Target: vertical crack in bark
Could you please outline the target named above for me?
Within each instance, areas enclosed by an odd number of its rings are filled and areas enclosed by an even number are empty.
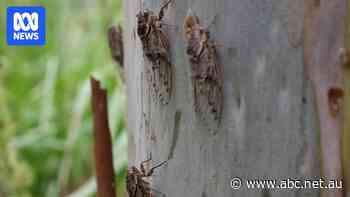
[[[176,147],[179,135],[180,124],[181,122],[182,115],[181,111],[176,111],[175,115],[175,119],[174,123],[175,121],[173,132],[172,144],[171,144],[169,153],[168,160],[172,159],[174,154],[174,151]]]
[[[306,165],[310,165],[308,162],[307,158],[309,150],[306,131],[307,127],[307,123],[309,114],[308,112],[309,108],[308,105],[309,105],[306,101],[306,97],[309,95],[307,94],[308,88],[308,84],[306,78],[305,78],[302,83],[302,93],[303,97],[302,98],[299,102],[300,102],[300,107],[301,113],[299,119],[300,128],[299,129],[299,133],[301,141],[301,147],[298,153],[297,152],[296,165],[295,163],[298,174],[301,171],[302,167]],[[305,76],[305,74],[303,71],[302,75]]]

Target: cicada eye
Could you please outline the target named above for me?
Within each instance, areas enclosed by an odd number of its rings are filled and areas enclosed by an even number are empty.
[[[142,24],[138,26],[137,30],[137,34],[140,36],[144,36],[145,35],[147,30],[147,26],[146,26],[143,24]]]
[[[132,166],[132,170],[133,172],[137,172],[139,170],[134,166]]]
[[[138,14],[136,17],[137,24],[140,25],[142,22],[143,24],[144,19],[143,21],[143,18],[142,14]]]

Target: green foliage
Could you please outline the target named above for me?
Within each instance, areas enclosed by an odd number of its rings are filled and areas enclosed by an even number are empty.
[[[106,32],[109,25],[121,22],[121,0],[84,0],[71,1],[67,0],[2,0],[0,4],[0,19],[1,29],[5,29],[6,7],[10,5],[41,5],[46,8],[47,44],[42,47],[13,47],[7,46],[5,38],[5,31],[0,31],[0,165],[0,196],[22,197],[31,196],[55,196],[72,193],[76,196],[90,196],[94,194],[96,187],[94,181],[94,166],[92,146],[92,123],[90,105],[90,93],[89,78],[91,74],[100,79],[108,92],[109,98],[110,124],[112,129],[114,141],[114,154],[119,156],[114,163],[118,175],[117,180],[122,180],[125,174],[126,162],[126,136],[124,130],[124,116],[125,96],[121,79],[111,60],[107,43]],[[117,183],[121,187],[122,181]]]

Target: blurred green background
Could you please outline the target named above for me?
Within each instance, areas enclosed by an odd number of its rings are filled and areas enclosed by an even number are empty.
[[[0,0],[0,144],[0,197],[53,196],[95,196],[96,186],[94,176],[92,125],[90,105],[90,89],[89,78],[91,74],[101,80],[104,86],[108,90],[110,123],[114,145],[114,163],[117,175],[118,191],[120,197],[124,196],[123,184],[127,162],[127,142],[124,127],[124,116],[125,96],[122,82],[115,65],[112,61],[107,43],[106,33],[109,26],[121,22],[122,13],[120,0]],[[47,42],[44,47],[9,47],[6,43],[6,8],[10,5],[43,5],[46,9],[46,36]]]

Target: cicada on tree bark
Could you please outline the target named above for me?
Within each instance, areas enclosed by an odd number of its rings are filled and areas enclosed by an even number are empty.
[[[149,84],[151,94],[153,99],[163,104],[168,104],[171,98],[172,90],[172,68],[170,50],[169,41],[167,32],[166,25],[163,20],[164,18],[165,11],[169,5],[173,0],[168,0],[160,9],[159,13],[154,12],[149,9],[142,10],[136,15],[137,21],[137,34],[141,42],[144,55],[149,62],[145,64],[145,68],[146,78]]]
[[[197,16],[189,12],[184,21],[184,31],[187,42],[187,47],[186,51],[191,67],[192,80],[194,99],[194,106],[196,114],[200,121],[207,125],[208,125],[214,122],[220,123],[222,110],[223,98],[223,73],[222,65],[219,64],[217,54],[216,43],[211,39],[209,30],[201,25]]]

